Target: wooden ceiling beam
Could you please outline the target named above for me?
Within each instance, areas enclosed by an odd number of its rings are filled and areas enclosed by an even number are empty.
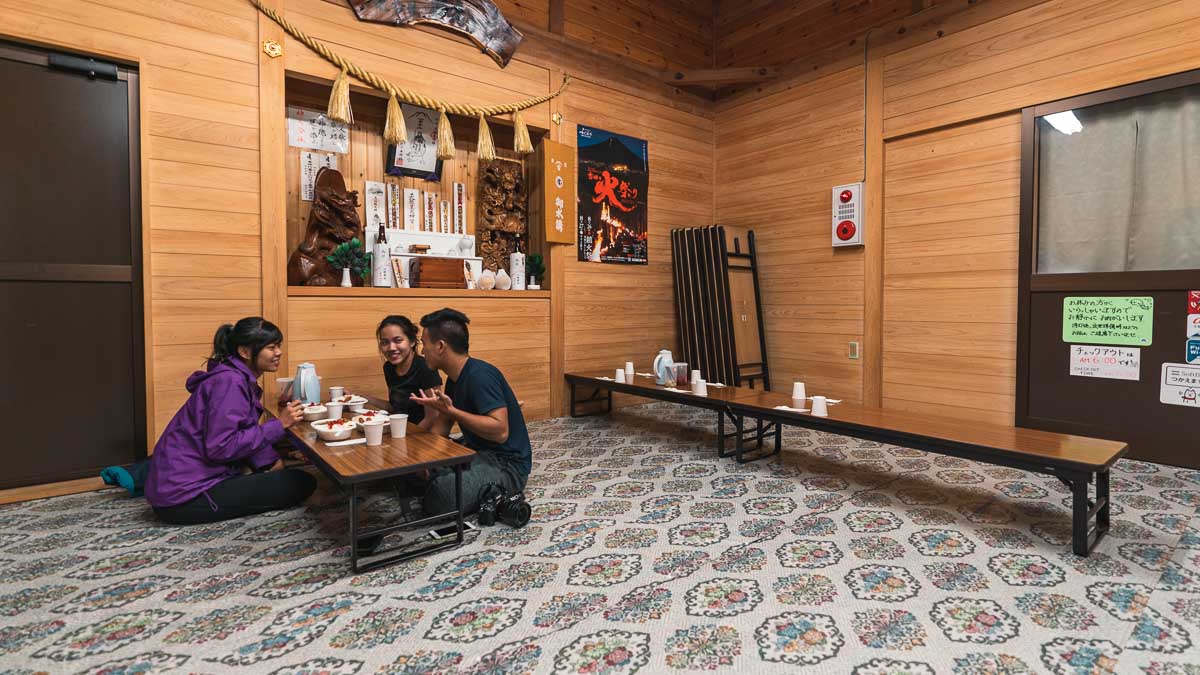
[[[759,66],[757,67],[736,67],[713,69],[670,70],[662,71],[659,77],[665,82],[681,86],[688,85],[701,85],[718,86],[738,83],[757,82],[772,79],[778,75],[778,68],[771,66]]]

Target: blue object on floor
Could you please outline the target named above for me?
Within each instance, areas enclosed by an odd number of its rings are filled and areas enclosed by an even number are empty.
[[[142,497],[149,466],[149,459],[123,466],[111,466],[102,470],[100,475],[105,484],[113,486],[119,486],[127,490],[131,497]]]

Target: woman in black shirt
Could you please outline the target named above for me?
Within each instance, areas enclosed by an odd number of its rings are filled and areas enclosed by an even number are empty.
[[[416,424],[423,420],[425,413],[424,407],[411,401],[411,395],[421,390],[440,387],[442,383],[437,372],[429,368],[423,358],[416,354],[417,332],[415,325],[405,316],[389,315],[382,320],[377,329],[378,346],[384,359],[383,370],[389,393],[390,408],[393,414],[408,414],[410,422]]]

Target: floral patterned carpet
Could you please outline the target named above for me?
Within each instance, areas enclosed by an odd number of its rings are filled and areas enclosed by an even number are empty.
[[[535,505],[533,522],[525,528],[488,527],[460,549],[363,575],[348,573],[345,500],[327,483],[305,508],[207,526],[172,528],[157,524],[145,503],[107,491],[12,505],[0,511],[0,672],[219,673],[536,673],[791,672],[802,666],[825,673],[1200,673],[1200,472],[1130,461],[1120,462],[1112,479],[1114,529],[1090,558],[1070,554],[1068,493],[1054,478],[852,439],[792,430],[783,462],[744,464],[714,458],[713,416],[666,404],[649,404],[606,418],[548,420],[531,425],[536,460],[528,491]],[[375,519],[395,512],[396,499],[381,491],[363,507]]]

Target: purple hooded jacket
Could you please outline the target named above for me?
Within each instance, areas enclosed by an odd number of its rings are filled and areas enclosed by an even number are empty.
[[[239,359],[232,358],[215,365],[210,363],[207,371],[196,371],[187,379],[186,388],[191,395],[167,426],[155,447],[145,485],[145,494],[152,507],[168,507],[186,503],[221,482],[242,473],[241,469],[247,462],[256,470],[268,468],[280,458],[272,446],[284,436],[283,426],[276,418],[260,425],[262,391],[249,367]]]

